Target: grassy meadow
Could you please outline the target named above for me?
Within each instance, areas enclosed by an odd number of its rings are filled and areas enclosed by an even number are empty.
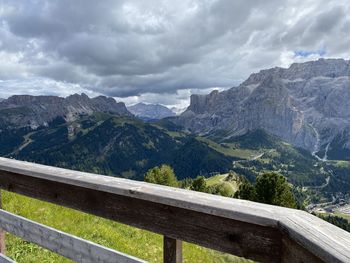
[[[43,224],[94,242],[107,247],[115,249],[124,253],[132,255],[151,262],[162,262],[162,236],[149,232],[91,215],[26,197],[3,191],[3,206],[5,210]],[[51,263],[56,262],[63,263],[71,261],[38,246],[8,234],[6,236],[6,255],[20,263]],[[247,262],[249,261],[233,256],[224,254],[197,246],[189,243],[184,243],[183,254],[184,258],[183,262]]]

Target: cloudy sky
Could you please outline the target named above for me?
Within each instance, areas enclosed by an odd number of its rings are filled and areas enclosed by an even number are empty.
[[[316,59],[320,57],[342,57],[348,60],[350,53],[350,4],[348,0],[185,0],[178,1],[166,0],[27,0],[0,0],[0,97],[5,98],[12,94],[55,95],[66,96],[70,94],[84,92],[91,96],[102,94],[112,96],[129,104],[141,101],[171,105],[185,106],[188,102],[189,95],[193,93],[206,93],[215,88],[223,89],[237,85],[252,73],[264,68],[276,66],[288,66],[294,62]]]

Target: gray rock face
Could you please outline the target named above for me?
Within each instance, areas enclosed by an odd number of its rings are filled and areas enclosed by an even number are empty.
[[[67,122],[76,120],[78,118],[83,115],[90,115],[96,112],[101,112],[125,116],[132,116],[132,114],[126,109],[125,104],[120,102],[118,103],[112,98],[101,96],[90,99],[86,94],[75,94],[65,98],[54,96],[41,96],[19,95],[15,95],[7,99],[0,102],[0,124],[15,128],[30,127],[34,129],[40,126],[47,126],[52,121],[59,117],[63,118]]]
[[[128,110],[136,116],[145,119],[149,119],[158,120],[167,117],[174,116],[176,115],[173,111],[162,105],[156,104],[157,105],[153,104],[137,103],[139,104],[133,105],[128,107]]]
[[[196,133],[209,133],[215,131],[224,130],[228,137],[241,135],[252,129],[263,129],[270,133],[275,135],[292,144],[309,150],[315,154],[319,152],[320,158],[327,157],[327,151],[333,140],[341,135],[343,139],[350,129],[350,62],[342,59],[321,59],[317,61],[292,64],[288,69],[282,68],[273,68],[253,74],[239,86],[222,92],[214,91],[208,95],[192,95],[190,105],[186,111],[173,121]],[[344,140],[343,147],[350,148],[350,137]]]

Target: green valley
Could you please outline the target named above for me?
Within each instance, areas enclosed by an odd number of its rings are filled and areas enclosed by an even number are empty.
[[[41,126],[34,130],[29,128],[11,129],[3,127],[0,133],[0,140],[3,144],[1,151],[2,156],[70,169],[138,180],[143,180],[145,172],[154,167],[167,164],[172,167],[177,178],[185,186],[199,176],[203,176],[203,181],[198,181],[199,185],[205,183],[206,192],[232,197],[239,187],[240,183],[246,179],[251,183],[255,182],[257,176],[267,173],[276,172],[284,176],[293,187],[293,191],[298,203],[299,208],[307,208],[310,212],[327,207],[331,211],[344,201],[349,200],[350,183],[348,175],[350,170],[349,161],[320,161],[307,151],[301,148],[297,148],[262,130],[255,130],[238,137],[229,137],[225,131],[217,131],[200,136],[187,132],[167,119],[156,122],[145,122],[136,118],[125,116],[117,116],[99,112],[95,113],[89,116],[82,116],[74,121],[67,122],[60,118],[56,118],[46,126]]]
[[[130,117],[115,116],[97,112],[90,116],[83,116],[74,122],[66,122],[58,117],[46,127],[40,127],[36,130],[28,129],[3,129],[0,133],[0,140],[5,143],[1,150],[2,156],[72,169],[139,180],[143,180],[144,173],[151,168],[163,164],[168,164],[173,168],[178,179],[194,178],[200,175],[207,177],[218,174],[224,174],[232,171],[238,176],[244,177],[253,183],[257,175],[267,172],[277,172],[285,176],[294,186],[307,189],[311,193],[328,181],[327,186],[327,192],[348,191],[349,187],[347,174],[350,169],[346,161],[340,162],[333,161],[323,162],[319,161],[305,150],[294,147],[267,133],[262,130],[251,131],[242,136],[230,138],[222,131],[200,136],[187,133],[167,119],[149,123]]]

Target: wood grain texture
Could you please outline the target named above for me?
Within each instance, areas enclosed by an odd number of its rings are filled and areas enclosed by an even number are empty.
[[[186,209],[161,204],[131,197],[118,195],[102,191],[47,180],[38,178],[6,172],[0,172],[0,188],[7,190],[82,211],[150,231],[176,239],[179,239],[217,250],[233,254],[250,258],[268,261],[272,255],[277,259],[279,255],[280,242],[280,235],[278,230],[274,228],[251,224],[222,217],[215,216]]]
[[[286,208],[277,208],[273,206],[242,200],[229,198],[181,189],[141,182],[126,179],[81,172],[15,160],[0,157],[0,171],[9,172],[16,174],[27,175],[31,177],[40,178],[50,181],[58,182],[106,192],[130,197],[191,210],[251,223],[267,226],[277,226],[278,221],[275,214],[279,211],[293,212],[294,210]]]
[[[286,215],[280,219],[280,228],[282,233],[311,253],[325,262],[350,262],[350,233],[347,232],[325,221],[306,212],[301,211],[297,214],[293,215]]]
[[[174,239],[178,239],[194,243],[217,250],[266,262],[281,262],[284,255],[289,255],[294,248],[300,251],[306,261],[309,255],[325,262],[350,262],[350,234],[324,221],[302,211],[217,196],[180,189],[117,178],[91,174],[0,158],[0,187],[4,189],[86,212],[158,233]]]
[[[85,240],[54,229],[2,210],[0,210],[0,226],[8,232],[12,234],[50,250],[67,258],[74,260],[75,262],[88,263],[145,263],[145,261],[136,258],[116,251]]]
[[[166,263],[182,263],[182,241],[171,238],[164,236],[163,243],[163,262]]]
[[[282,248],[281,263],[319,263],[324,262],[319,258],[317,257],[301,246],[287,237],[283,237],[282,240]]]

